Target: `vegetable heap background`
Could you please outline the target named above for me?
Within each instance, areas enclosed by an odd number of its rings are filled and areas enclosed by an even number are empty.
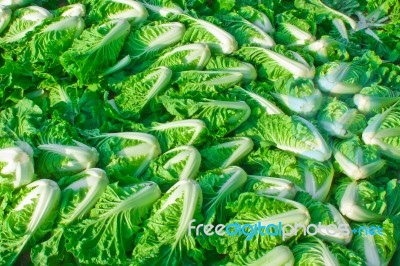
[[[400,3],[396,0],[322,0],[268,1],[142,0],[102,0],[72,1],[60,4],[55,1],[0,0],[0,265],[52,265],[372,265],[400,265],[399,239],[400,191],[398,180],[400,164]],[[322,232],[306,238],[301,232],[285,239],[280,236],[255,236],[248,241],[245,235],[225,236],[188,235],[188,227],[192,219],[204,224],[252,223],[317,224],[349,224],[353,229],[363,225],[383,227],[383,235],[345,233],[332,235]]]

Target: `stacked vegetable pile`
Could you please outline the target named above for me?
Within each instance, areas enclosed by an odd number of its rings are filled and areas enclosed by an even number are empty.
[[[0,265],[26,265],[30,259],[34,265],[369,265],[399,265],[400,201],[399,174],[400,162],[400,3],[396,0],[322,0],[268,1],[142,0],[85,0],[59,4],[54,1],[0,0],[0,212]],[[304,236],[303,231],[289,237],[256,235],[250,239],[244,234],[223,236],[189,233],[190,225],[207,224],[258,224],[310,224],[360,226],[383,228],[382,234],[318,232],[315,236]]]

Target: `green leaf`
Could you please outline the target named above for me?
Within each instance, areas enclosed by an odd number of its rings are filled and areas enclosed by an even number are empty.
[[[198,173],[200,166],[201,162],[201,158],[200,154],[197,149],[191,146],[181,146],[168,151],[161,155],[150,163],[149,167],[143,175],[141,179],[153,181],[157,183],[160,187],[163,192],[164,192],[171,188],[174,184],[180,180],[187,180],[194,179]]]
[[[266,7],[261,8],[261,6],[257,8],[255,8],[251,6],[244,6],[237,10],[237,11],[240,16],[252,23],[268,34],[272,34],[275,30],[273,26],[273,10]]]
[[[9,205],[4,220],[1,224],[0,239],[0,263],[4,265],[12,265],[21,253],[35,244],[51,230],[56,215],[61,193],[60,189],[54,181],[45,179],[41,179],[30,184],[18,191],[16,195],[12,198],[12,204]]]
[[[53,77],[48,79],[41,82],[40,87],[44,90],[49,93],[49,102],[51,110],[55,112],[58,112],[60,116],[69,122],[73,125],[79,113],[80,109],[79,103],[81,92],[76,84],[71,84],[67,82],[59,80]]]
[[[179,42],[180,42],[185,32],[185,27],[182,23],[176,22],[167,23],[155,21],[140,28],[130,33],[124,45],[123,51],[128,54],[132,57],[137,60],[148,60],[156,58],[163,50],[174,45]]]
[[[243,130],[239,135],[249,137],[256,141],[260,141],[262,145],[273,145],[280,149],[291,152],[302,158],[311,159],[322,162],[328,160],[331,156],[332,153],[330,148],[316,127],[308,121],[300,117],[294,116],[290,117],[286,115],[272,115],[264,114],[259,117],[257,121],[250,121],[253,123],[248,128]]]
[[[31,259],[35,265],[63,264],[72,263],[74,262],[72,254],[68,253],[65,246],[67,241],[64,235],[66,228],[75,222],[81,220],[86,217],[90,210],[96,203],[106,189],[108,184],[108,180],[104,171],[97,168],[93,168],[82,172],[77,175],[63,178],[59,183],[63,187],[60,206],[57,221],[57,226],[52,232],[50,238],[32,248],[31,253]]]
[[[296,158],[293,154],[280,150],[279,150],[261,148],[248,155],[248,156],[243,164],[244,169],[250,174],[282,178],[293,182],[298,190],[307,192],[315,199],[321,201],[325,200],[331,188],[334,174],[334,170],[330,161],[320,162],[313,160],[305,160]]]
[[[244,255],[236,255],[233,260],[233,262],[229,262],[225,265],[229,266],[246,265],[256,266],[260,265],[269,266],[278,266],[293,265],[295,261],[293,254],[287,246],[281,245],[275,247],[270,250],[266,251],[262,251],[252,252],[248,254]]]
[[[162,151],[166,151],[179,146],[188,145],[192,145],[196,146],[200,145],[205,142],[209,134],[206,124],[202,120],[196,119],[189,119],[183,120],[174,121],[166,123],[153,123],[150,132],[156,136],[160,144]]]
[[[115,91],[116,95],[114,99],[118,111],[124,118],[132,118],[136,119],[140,117],[146,109],[151,109],[151,107],[147,108],[151,103],[152,100],[160,94],[162,94],[163,90],[169,85],[172,75],[172,71],[165,67],[159,67],[131,76],[125,80],[111,85],[111,89]]]
[[[345,21],[350,25],[353,30],[357,30],[357,23],[351,18],[345,14],[342,13],[336,10],[328,5],[324,4],[324,2],[320,0],[295,0],[294,4],[296,8],[307,10],[316,14],[316,18],[317,22],[321,22],[326,19],[332,20],[336,18],[341,19]]]
[[[35,34],[29,43],[30,50],[33,63],[43,63],[52,67],[59,65],[59,58],[63,52],[67,50],[73,44],[74,40],[80,36],[84,28],[84,20],[80,17],[63,17],[65,18],[56,19],[50,24],[41,29],[38,33]]]
[[[9,139],[3,137],[1,144],[0,155],[0,185],[11,185],[15,188],[18,188],[24,185],[31,183],[35,177],[33,161],[33,150],[31,146],[27,143],[22,141],[13,141]]]
[[[181,87],[197,87],[201,88],[202,86],[206,87],[210,86],[211,87],[213,86],[223,88],[228,88],[233,86],[241,82],[243,76],[240,72],[224,71],[199,71],[191,70],[189,71],[184,71],[180,72],[178,78],[175,82]]]
[[[306,237],[299,243],[293,245],[292,250],[296,261],[296,265],[333,265],[338,266],[343,264],[341,263],[346,263],[349,265],[360,266],[364,265],[363,259],[353,252],[340,245],[330,244],[326,244],[322,241],[315,237]]]
[[[205,68],[206,70],[221,71],[238,72],[242,74],[243,76],[243,82],[250,82],[256,79],[257,75],[257,73],[255,69],[251,64],[241,61],[238,60],[232,57],[220,56],[214,56],[216,57],[211,57],[207,64]]]
[[[276,16],[276,22],[278,26],[275,33],[275,38],[278,43],[290,46],[300,46],[305,45],[311,42],[315,41],[316,25],[314,15],[311,13],[307,13],[296,10],[290,10]]]
[[[210,100],[206,99],[203,101],[196,102],[190,99],[173,99],[167,96],[160,96],[161,100],[164,106],[170,114],[174,115],[178,118],[195,118],[203,120],[206,124],[208,129],[218,137],[223,136],[234,130],[241,124],[249,118],[250,114],[250,108],[246,103],[241,101],[235,102],[228,101]]]
[[[320,39],[315,41],[304,47],[306,51],[311,52],[317,63],[326,63],[330,61],[348,61],[349,57],[349,54],[346,49],[345,45],[329,36],[324,35]]]
[[[94,143],[99,153],[99,164],[107,173],[110,179],[121,181],[124,183],[130,184],[146,170],[151,160],[157,157],[161,152],[157,139],[153,136],[145,133],[131,132],[122,132],[118,133],[108,133],[97,136],[93,138]]]
[[[124,41],[130,30],[130,26],[128,22],[124,20],[116,20],[99,25],[93,26],[83,31],[80,38],[75,40],[71,48],[66,51],[60,58],[60,61],[66,71],[71,75],[76,76],[80,83],[85,84],[94,80],[97,76],[101,74],[103,70],[115,64],[123,45]]]
[[[101,264],[106,265],[126,264],[128,261],[128,255],[133,248],[133,238],[140,229],[141,224],[147,215],[154,202],[161,196],[161,192],[156,184],[151,182],[146,182],[126,187],[119,187],[116,183],[109,185],[92,210],[87,218],[77,222],[66,228],[65,236],[68,241],[66,244],[66,249],[79,259],[80,262],[87,264]]]
[[[400,100],[400,93],[389,88],[384,86],[374,84],[370,86],[362,88],[360,92],[354,96],[353,100],[355,105],[356,105],[358,110],[363,113],[379,113],[383,111],[395,103]]]
[[[308,63],[307,61],[298,54],[294,52],[285,50],[280,46],[273,50],[257,47],[243,47],[235,53],[241,59],[252,63],[258,67],[258,73],[260,77],[274,81],[283,78],[288,78],[292,77],[297,78],[301,77],[306,78],[313,78],[315,73],[315,69],[313,65]]]
[[[54,12],[56,16],[67,17],[84,17],[86,13],[86,9],[84,5],[81,3],[77,3],[75,4],[67,5],[57,8]]]
[[[339,166],[341,172],[352,178],[356,180],[363,179],[371,176],[377,173],[382,173],[381,169],[385,166],[385,161],[381,159],[377,148],[372,146],[364,145],[361,140],[356,137],[348,140],[336,141],[334,145],[334,155],[336,162]]]
[[[96,149],[73,139],[74,145],[50,144],[42,144],[37,147],[40,151],[39,157],[36,163],[37,174],[41,177],[49,177],[58,179],[64,176],[78,173],[84,170],[95,166],[98,161],[99,154]]]
[[[373,117],[368,121],[368,126],[364,130],[362,134],[362,138],[364,142],[369,145],[376,145],[383,154],[391,158],[398,159],[400,158],[400,121],[399,116],[400,112],[400,108],[396,104],[384,112]]]
[[[345,103],[335,98],[328,98],[326,105],[322,107],[322,108],[318,115],[318,120],[319,124],[324,131],[328,134],[340,138],[349,138],[359,134],[366,126],[366,119],[364,115],[359,113],[356,109],[351,108]]]
[[[316,82],[321,90],[324,92],[334,94],[354,94],[359,92],[363,87],[367,85],[373,70],[377,68],[380,62],[369,52],[361,57],[356,57],[350,62],[333,61],[325,64],[317,69]]]
[[[177,47],[165,53],[158,58],[150,67],[155,67],[164,66],[169,68],[173,71],[198,70],[202,70],[207,63],[211,55],[211,53],[207,45],[199,43],[190,44]],[[149,68],[145,65],[140,68]]]
[[[396,228],[391,220],[388,219],[380,223],[353,224],[353,228],[354,227],[359,230],[358,234],[354,235],[353,239],[349,246],[350,248],[362,257],[367,265],[387,265],[391,259],[396,249],[397,245],[395,237],[395,232]],[[382,228],[378,231],[376,230],[374,235],[366,233],[364,228]]]
[[[387,204],[385,198],[386,193],[384,188],[379,187],[371,182],[363,180],[357,183],[357,182],[348,178],[341,179],[339,184],[335,191],[335,198],[339,207],[340,212],[345,216],[350,219],[357,222],[370,222],[383,220],[386,213]]]
[[[222,139],[203,148],[200,152],[202,156],[202,168],[208,170],[218,168],[225,168],[232,165],[236,165],[246,156],[252,151],[254,145],[252,140],[248,138],[244,137],[240,137],[236,138]]]
[[[245,19],[239,15],[235,13],[227,13],[229,14],[222,13],[224,14],[218,15],[218,19],[220,19],[225,30],[234,36],[238,43],[240,47],[247,46],[254,46],[266,48],[272,48],[275,44],[274,40],[266,33],[261,29],[255,25]]]
[[[32,101],[28,99],[22,99],[12,107],[4,109],[0,112],[0,128],[8,135],[12,138],[22,140],[32,144],[34,139],[38,132],[38,130],[43,119],[43,113],[41,109]]]
[[[160,15],[162,17],[167,17],[168,15],[179,14],[183,13],[183,9],[177,4],[176,5],[176,1],[168,0],[144,0],[146,1],[142,1],[143,6],[145,6],[151,13],[158,14],[154,17],[158,19],[159,19]]]
[[[216,248],[218,253],[222,254],[226,254],[232,258],[237,255],[244,255],[254,251],[270,249],[285,242],[292,238],[297,237],[289,232],[284,236],[278,235],[277,228],[280,221],[284,225],[292,225],[296,223],[306,226],[310,223],[310,217],[306,208],[299,203],[287,199],[270,197],[259,195],[248,192],[240,194],[239,198],[234,202],[228,203],[226,207],[232,214],[231,218],[226,224],[237,224],[241,225],[248,224],[253,225],[252,229],[246,230],[246,234],[238,232],[237,226],[232,226],[225,229],[232,233],[228,234],[227,231],[223,236],[213,235],[209,238],[210,243]],[[253,229],[257,224],[266,228]],[[276,227],[265,227],[273,223]],[[260,230],[264,235],[258,233]],[[272,235],[267,234],[268,230]],[[301,234],[301,230],[297,233]]]
[[[1,6],[0,9],[0,19],[1,17],[0,26],[0,33],[2,33],[5,28],[7,28],[8,25],[10,21],[12,16],[12,12],[11,9],[6,6]]]
[[[29,36],[32,31],[33,31],[44,22],[46,18],[51,18],[51,13],[47,10],[38,6],[30,6],[28,7],[20,8],[14,12],[8,29],[0,39],[0,44],[5,45],[9,45],[22,42]]]
[[[297,192],[297,190],[293,182],[286,179],[273,177],[263,176],[249,175],[246,183],[243,190],[247,192],[253,192],[261,195],[278,197],[281,198],[293,199]]]
[[[227,203],[237,200],[240,193],[240,189],[247,179],[247,175],[241,167],[232,166],[222,169],[217,169],[205,172],[197,179],[202,190],[204,199],[203,202],[203,207],[202,211],[205,217],[204,224],[218,224],[227,222],[227,218],[225,215],[225,207]]]
[[[134,24],[138,24],[146,20],[148,13],[146,9],[140,2],[132,0],[126,0],[122,1],[116,0],[101,0],[99,1],[92,1],[91,9],[88,14],[88,21],[93,24],[97,24],[103,22],[122,19]]]
[[[194,180],[181,180],[165,193],[161,199],[154,204],[150,217],[146,222],[144,226],[144,232],[138,236],[137,244],[133,252],[132,260],[138,265],[155,264],[162,263],[162,265],[197,265],[204,260],[204,251],[198,245],[194,236],[188,233],[189,226],[193,220],[199,221],[201,217],[202,192],[199,185]]]
[[[352,239],[353,235],[352,231],[350,226],[346,220],[338,210],[331,204],[327,203],[323,203],[319,201],[314,200],[311,196],[306,193],[302,192],[298,192],[294,200],[301,203],[306,206],[310,213],[311,219],[311,223],[322,227],[317,231],[316,236],[324,240],[331,242],[337,243],[343,245],[349,244]]]
[[[213,23],[184,14],[181,14],[170,17],[172,21],[178,21],[184,24],[187,28],[182,40],[183,44],[192,43],[203,43],[207,45],[213,52],[225,54],[230,54],[236,51],[238,44],[234,37],[223,29],[219,27]]]
[[[311,80],[302,78],[297,79],[281,80],[274,84],[275,91],[273,95],[279,102],[292,112],[299,114],[299,115],[307,118],[315,116],[319,110],[321,106],[323,101],[321,92],[315,88],[314,84]]]

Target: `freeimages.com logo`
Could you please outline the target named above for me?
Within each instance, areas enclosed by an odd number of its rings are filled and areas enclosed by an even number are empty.
[[[344,236],[352,234],[350,233],[356,234],[373,235],[383,235],[383,228],[379,226],[360,226],[356,228],[351,228],[349,224],[334,224],[324,225],[320,223],[318,224],[282,224],[282,222],[266,224],[259,222],[252,224],[244,223],[246,224],[230,223],[226,225],[222,224],[212,225],[214,224],[203,224],[193,225],[196,220],[191,220],[188,229],[188,234],[191,235],[194,230],[195,237],[203,234],[210,236],[215,234],[221,236],[227,235],[232,236],[246,236],[246,240],[250,240],[257,235],[263,236],[282,237],[283,240],[299,234],[313,236],[318,234],[328,236]]]

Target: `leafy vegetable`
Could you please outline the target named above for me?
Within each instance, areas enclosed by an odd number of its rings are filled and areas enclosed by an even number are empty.
[[[372,145],[376,145],[382,153],[392,158],[399,159],[400,157],[399,143],[398,126],[399,122],[398,117],[400,111],[397,106],[393,106],[393,107],[380,114],[378,114],[369,120],[368,125],[364,130],[362,136],[363,141],[367,144]]]
[[[32,147],[28,143],[21,141],[15,142],[5,139],[1,144],[2,148],[0,150],[0,173],[1,175],[0,180],[0,184],[11,184],[14,188],[18,188],[24,185],[26,185],[32,182],[34,178],[33,152]]]
[[[108,67],[114,65],[121,50],[125,39],[129,32],[130,26],[128,22],[124,20],[114,20],[98,26],[94,26],[88,29],[84,30],[80,38],[73,42],[73,46],[61,55],[60,62],[68,73],[77,77],[78,80],[82,83],[90,82],[91,79],[95,78],[94,73],[99,75]]]
[[[140,225],[147,215],[153,203],[161,196],[161,192],[156,184],[151,182],[144,182],[126,187],[120,187],[115,183],[108,186],[86,219],[75,223],[66,229],[65,235],[68,241],[66,244],[67,249],[82,262],[89,263],[98,263],[102,264],[113,263],[118,264],[127,263],[127,255],[133,248],[132,238],[140,229]],[[124,232],[116,237],[112,237],[117,232]]]
[[[319,125],[325,130],[327,134],[340,138],[349,138],[359,134],[365,127],[367,122],[365,116],[359,113],[358,113],[356,109],[350,108],[343,102],[335,98],[333,98],[328,100],[327,104],[323,107],[321,111],[318,115]]]
[[[287,108],[292,111],[302,116],[307,117],[311,117],[315,115],[318,111],[321,106],[322,102],[322,95],[320,91],[315,88],[312,80],[299,78],[300,79],[292,79],[275,83],[275,93],[273,93],[274,97]]]
[[[56,20],[44,28],[39,32],[35,34],[30,42],[30,48],[32,53],[31,58],[36,61],[49,63],[52,61],[58,62],[58,57],[71,46],[75,39],[78,38],[84,29],[84,22],[82,18],[78,16],[72,16],[70,17],[64,17],[60,19]]]
[[[141,74],[131,76],[127,79],[112,85],[111,87],[117,94],[114,99],[118,112],[123,116],[127,118],[139,118],[141,114],[147,105],[151,104],[152,99],[162,92],[169,84],[172,74],[171,70],[165,67],[153,68]]]
[[[237,59],[230,57],[221,56],[211,57],[207,64],[205,68],[208,70],[217,70],[222,71],[237,72],[241,73],[243,77],[243,81],[250,82],[257,78],[257,73],[255,69],[251,64],[237,60]]]
[[[97,168],[93,168],[84,171],[74,176],[66,177],[60,181],[62,186],[66,186],[62,191],[59,214],[56,221],[57,225],[50,238],[33,248],[31,254],[33,261],[38,264],[67,263],[71,256],[66,250],[65,244],[66,240],[64,235],[66,228],[75,222],[83,219],[90,211],[107,187],[108,181],[106,174],[103,170]]]
[[[296,196],[297,191],[294,185],[291,181],[281,178],[276,178],[272,177],[262,176],[249,175],[247,181],[245,185],[245,190],[251,192],[256,192],[256,194],[273,196],[283,198],[292,199]]]
[[[17,193],[6,211],[6,216],[2,217],[1,227],[0,248],[0,260],[1,264],[9,265],[14,263],[19,255],[28,248],[35,244],[49,232],[50,232],[56,215],[61,193],[60,189],[54,181],[45,179],[41,179],[31,183],[22,189]]]
[[[169,67],[172,71],[195,70],[200,70],[204,68],[208,61],[211,55],[208,46],[204,44],[198,43],[190,44],[178,47],[164,54],[155,61],[151,66],[152,67],[164,66]]]
[[[179,14],[183,13],[183,11],[181,7],[175,3],[169,0],[145,0],[140,2],[150,11],[158,14],[162,16],[163,17],[165,17],[171,14]]]
[[[359,111],[365,113],[380,113],[384,109],[390,106],[400,100],[398,92],[393,91],[386,87],[377,85],[373,85],[369,87],[364,87],[358,94],[354,95],[354,103]]]
[[[284,265],[294,265],[294,258],[293,254],[289,248],[285,246],[281,245],[270,250],[265,253],[261,252],[256,253],[256,256],[253,252],[248,256],[235,256],[234,263],[229,262],[229,263],[225,264],[231,266],[236,265],[265,265],[269,266],[275,265],[279,266]]]
[[[91,9],[88,15],[88,20],[92,23],[96,23],[103,22],[107,20],[114,20],[123,19],[133,23],[138,23],[142,22],[146,19],[148,15],[147,11],[143,5],[136,1],[132,0],[103,0],[99,1],[94,1]]]
[[[106,171],[108,176],[112,179],[122,181],[126,183],[132,183],[132,181],[145,171],[151,160],[157,157],[161,152],[157,139],[151,135],[143,133],[133,132],[122,132],[120,133],[110,133],[104,134],[94,137],[99,154],[99,164]]]
[[[322,241],[315,237],[308,237],[303,240],[303,242],[297,244],[292,250],[294,256],[296,261],[297,265],[306,265],[312,263],[318,265],[342,265],[342,263],[349,263],[352,265],[363,265],[363,260],[353,252],[340,245],[327,245]]]
[[[10,22],[9,28],[0,39],[0,44],[4,45],[13,43],[17,43],[23,41],[27,36],[30,32],[34,31],[36,27],[40,26],[44,21],[46,19],[51,17],[51,13],[47,10],[43,8],[36,6],[31,6],[19,9],[13,12],[13,18]]]
[[[375,266],[400,265],[400,106],[400,3],[395,0],[306,0],[284,1],[222,0],[72,0],[64,1],[0,0],[0,265],[215,265],[323,266],[328,265]]]
[[[151,129],[151,131],[157,138],[163,151],[166,151],[172,148],[184,145],[198,145],[204,142],[208,134],[208,130],[206,124],[202,120],[196,119],[188,119],[186,120],[180,120],[162,124],[156,123],[154,125]]]
[[[295,200],[301,203],[308,208],[311,218],[311,223],[315,225],[321,225],[321,228],[316,231],[316,236],[324,240],[326,240],[340,244],[345,245],[349,244],[352,239],[353,235],[352,231],[350,226],[346,220],[341,214],[333,205],[328,203],[326,204],[312,199],[310,196],[303,192],[300,192],[296,195]]]
[[[263,10],[264,12],[261,11],[254,8],[250,6],[244,6],[239,9],[238,12],[241,16],[255,25],[267,33],[273,33],[274,31],[273,25],[269,17],[268,18],[268,14],[263,13],[267,11],[268,10]]]
[[[78,173],[84,170],[95,166],[98,161],[99,155],[95,148],[90,147],[78,141],[74,140],[73,141],[75,145],[49,144],[43,144],[36,147],[41,151],[37,166],[38,175],[42,177],[53,177],[58,179],[62,176]]]
[[[275,104],[267,99],[262,97],[262,96],[250,91],[245,90],[241,90],[246,94],[255,102],[256,102],[256,105],[263,108],[264,112],[270,115],[277,114],[284,114]]]
[[[236,201],[228,204],[227,209],[234,214],[228,223],[233,224],[237,223],[241,224],[245,223],[256,224],[259,222],[264,226],[271,224],[278,224],[279,221],[284,225],[288,224],[291,225],[296,223],[307,226],[310,221],[310,217],[306,208],[302,205],[296,202],[286,199],[263,196],[248,192],[249,193],[242,193]],[[211,244],[216,247],[218,252],[233,257],[236,255],[244,255],[257,250],[266,250],[282,243],[295,236],[289,234],[285,237],[277,235],[278,231],[274,233],[272,229],[266,227],[260,230],[268,230],[276,236],[269,235],[264,232],[263,238],[259,235],[249,239],[246,235],[237,233],[227,234],[220,236],[211,236],[210,239]],[[248,243],[246,246],[244,243]]]
[[[368,54],[360,58],[356,58],[351,62],[343,62],[335,61],[325,64],[317,69],[316,80],[319,87],[323,92],[335,94],[354,94],[359,92],[367,84],[371,74],[371,71],[374,67],[375,62],[368,58]]]
[[[334,39],[329,36],[322,36],[320,39],[313,42],[306,46],[304,49],[315,54],[316,61],[323,63],[330,61],[340,60],[341,61],[348,61],[349,55],[344,44]]]
[[[333,8],[329,7],[329,5],[324,4],[324,2],[320,0],[296,0],[295,3],[295,7],[303,9],[307,9],[311,11],[316,14],[317,14],[317,20],[322,20],[326,18],[330,19],[337,18],[341,19],[345,21],[349,24],[352,29],[357,29],[357,25],[355,21],[351,18],[345,14],[338,11]]]
[[[250,115],[250,107],[244,102],[240,101],[236,102],[230,101],[210,100],[200,101],[196,102],[190,99],[172,99],[166,96],[162,96],[161,101],[169,113],[181,119],[190,118],[202,119],[206,124],[209,130],[219,136],[223,136],[240,126],[243,122],[247,120]]]
[[[243,133],[242,134],[263,142],[267,145],[273,145],[280,149],[292,152],[303,158],[312,159],[323,162],[329,159],[332,153],[324,139],[315,126],[308,121],[300,117],[295,116],[291,117],[284,115],[276,115],[272,116],[264,114],[259,119],[253,127]],[[291,132],[291,134],[287,134],[287,132]]]
[[[240,193],[239,189],[246,182],[247,174],[240,167],[232,166],[222,169],[207,171],[206,173],[199,177],[199,184],[203,192],[204,200],[203,212],[205,217],[205,222],[210,223],[225,223],[228,219],[223,215],[225,206],[228,202],[231,202],[237,199]]]
[[[307,192],[316,200],[324,201],[330,190],[333,179],[334,171],[332,164],[329,162],[320,162],[312,160],[305,160],[296,158],[293,154],[279,150],[271,150],[262,148],[250,154],[244,163],[249,174],[262,175],[273,177],[283,178],[292,182],[296,187],[299,190]]]
[[[9,8],[5,6],[1,6],[0,9],[0,32],[1,34],[6,27],[7,27],[9,22],[10,22],[11,18],[12,12]]]
[[[378,221],[383,219],[386,212],[386,206],[385,197],[386,193],[384,189],[368,181],[362,181],[358,183],[347,178],[344,178],[339,185],[336,191],[335,196],[338,203],[340,212],[345,216],[354,221],[361,222],[365,222]]]
[[[155,22],[142,27],[136,30],[131,32],[128,36],[124,46],[124,51],[134,58],[141,59],[152,59],[158,55],[161,51],[175,44],[181,40],[186,30],[184,25],[178,22],[164,23],[159,23]]]
[[[2,0],[0,3],[0,4],[4,6],[8,6],[8,7],[13,9],[19,7],[27,5],[31,3],[33,1],[31,0]]]
[[[301,77],[308,78],[313,78],[315,73],[315,69],[303,58],[299,55],[293,52],[278,52],[271,50],[263,48],[257,47],[244,47],[237,51],[237,54],[240,58],[253,63],[259,67],[258,72],[261,77],[270,79],[274,81],[280,78],[291,77],[297,78]]]
[[[159,262],[165,265],[175,265],[184,262],[192,263],[201,262],[204,256],[203,252],[198,245],[194,236],[188,234],[188,227],[192,219],[199,219],[201,216],[200,212],[202,204],[202,192],[198,183],[193,180],[181,180],[165,193],[160,200],[155,203],[150,217],[146,222],[144,226],[144,233],[140,234],[137,244],[133,252],[133,260],[139,264],[155,263]]]
[[[238,15],[234,13],[224,14],[218,17],[222,21],[223,27],[237,39],[240,46],[246,45],[247,46],[257,46],[265,48],[272,48],[275,44],[274,40],[266,33],[261,29],[255,25]]]
[[[181,86],[198,86],[196,85],[205,86],[212,86],[225,87],[229,88],[238,83],[242,80],[243,76],[240,72],[222,71],[198,71],[192,70],[190,71],[186,71],[180,72],[179,78],[177,79],[176,83]]]
[[[150,163],[149,168],[145,174],[144,174],[143,178],[151,180],[157,183],[160,187],[162,191],[166,191],[175,184],[178,180],[194,179],[196,176],[199,170],[201,162],[201,158],[200,154],[194,147],[190,146],[181,146],[170,150],[166,152]]]
[[[342,172],[348,176],[357,180],[366,178],[373,175],[379,171],[385,165],[385,161],[381,159],[375,147],[364,145],[361,142],[358,138],[352,138],[354,139],[345,140],[335,143],[334,152],[334,156],[336,161],[339,165]]]
[[[221,28],[205,20],[200,19],[183,14],[179,14],[171,19],[184,23],[186,25],[187,29],[182,39],[183,43],[191,43],[195,42],[207,44],[211,50],[219,53],[228,54],[235,52],[237,49],[238,44],[234,37],[227,32]]]
[[[311,42],[315,40],[314,33],[315,35],[315,21],[313,17],[310,13],[306,16],[299,12],[291,11],[287,11],[280,14],[276,17],[276,22],[278,26],[275,33],[275,37],[277,42],[291,46],[295,46],[304,45]],[[303,18],[298,18],[301,16]]]
[[[357,224],[357,229],[362,231],[355,236],[350,244],[350,248],[359,254],[364,260],[367,265],[387,265],[394,253],[396,246],[397,246],[395,236],[393,223],[389,220],[385,220],[383,223],[379,223]],[[371,228],[380,226],[382,229],[373,235],[362,232],[364,226],[368,226],[368,228]]]
[[[199,152],[202,154],[203,160],[203,167],[206,169],[224,168],[235,164],[239,162],[245,156],[252,151],[253,147],[253,143],[251,139],[245,137],[241,137],[243,138],[228,139],[228,141],[220,143],[207,147]]]

